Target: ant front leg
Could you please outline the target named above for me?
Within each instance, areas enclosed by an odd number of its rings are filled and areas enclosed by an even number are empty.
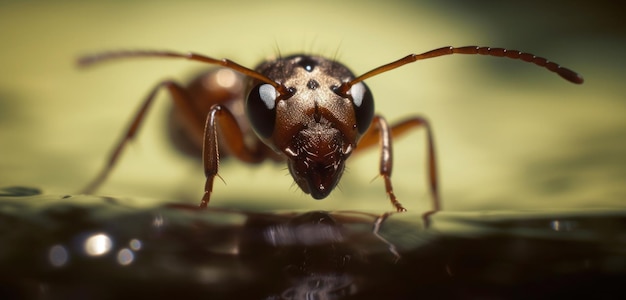
[[[245,136],[232,112],[226,106],[219,104],[212,106],[207,116],[205,126],[202,156],[204,169],[206,180],[204,193],[200,205],[201,208],[206,208],[210,200],[215,177],[218,176],[219,160],[218,131],[228,150],[240,160],[250,163],[259,163],[268,157],[267,152],[268,148],[262,146],[262,143],[258,139],[253,146],[248,146],[245,142]]]
[[[387,122],[382,116],[376,115],[373,120],[372,125],[359,142],[358,149],[363,150],[374,145],[379,144],[381,149],[380,166],[380,174],[385,181],[385,188],[392,204],[398,212],[406,211],[394,194],[391,182],[391,175],[393,164],[392,141],[394,137],[398,137],[410,130],[422,127],[426,128],[427,140],[428,170],[429,186],[432,196],[433,203],[432,210],[425,214],[429,215],[441,209],[438,183],[438,179],[434,141],[432,131],[429,122],[425,119],[421,117],[412,117],[394,125],[390,128]]]
[[[198,120],[194,111],[191,98],[183,87],[172,81],[167,80],[160,83],[151,91],[143,102],[139,110],[133,118],[131,124],[113,150],[107,161],[105,166],[94,180],[82,190],[82,193],[90,194],[97,190],[102,185],[109,175],[118,161],[123,150],[129,141],[133,139],[136,135],[140,126],[144,119],[158,92],[162,88],[167,88],[173,99],[175,107],[180,110],[185,117],[192,122],[192,127],[195,127],[198,135],[202,135],[202,120]]]

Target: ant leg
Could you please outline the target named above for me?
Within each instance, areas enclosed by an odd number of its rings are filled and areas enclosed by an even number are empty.
[[[206,208],[209,202],[212,191],[214,179],[218,176],[219,160],[218,135],[218,125],[219,127],[219,133],[230,152],[238,158],[243,161],[251,163],[257,163],[263,161],[267,156],[264,148],[260,142],[255,144],[252,148],[246,145],[244,135],[237,122],[236,118],[226,106],[219,104],[212,106],[207,116],[204,132],[203,151],[202,155],[204,170],[206,178],[205,189],[200,205],[201,208]]]
[[[381,174],[385,179],[386,188],[388,194],[393,195],[390,179],[392,164],[391,138],[396,138],[406,133],[410,130],[422,127],[426,128],[427,140],[427,145],[429,185],[432,196],[432,210],[426,213],[425,217],[441,209],[435,147],[431,127],[428,121],[422,117],[412,117],[394,125],[389,129],[387,122],[381,116],[376,116],[372,124],[377,126],[372,126],[361,139],[358,145],[357,150],[361,151],[380,143],[381,147]],[[395,194],[392,202],[399,212],[403,206],[398,207],[399,203],[395,199]]]
[[[109,157],[105,166],[94,180],[83,189],[81,193],[90,194],[97,190],[111,173],[128,141],[132,140],[138,132],[139,127],[144,119],[148,110],[153,102],[159,90],[164,87],[169,91],[173,99],[175,105],[185,116],[189,120],[196,120],[193,125],[198,131],[198,135],[202,135],[202,120],[198,120],[191,105],[192,101],[190,97],[182,87],[173,81],[163,81],[156,86],[148,95],[141,106],[139,110],[133,118],[131,124],[113,150]]]
[[[391,181],[391,177],[393,162],[391,131],[387,122],[381,115],[375,115],[372,122],[372,128],[377,128],[368,130],[363,137],[364,141],[377,139],[381,150],[380,157],[379,174],[384,178],[386,192],[392,205],[395,207],[398,212],[407,211],[397,199],[394,193]],[[366,144],[365,146],[370,146]]]

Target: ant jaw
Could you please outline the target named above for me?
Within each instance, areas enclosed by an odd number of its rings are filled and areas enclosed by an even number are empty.
[[[328,164],[317,162],[306,157],[302,159],[293,159],[291,157],[288,161],[288,168],[295,181],[303,192],[311,195],[314,199],[319,200],[326,198],[337,185],[342,175],[345,168],[345,159],[343,158],[336,161],[332,161]]]
[[[318,131],[303,130],[295,136],[291,145],[282,151],[287,157],[288,168],[295,181],[303,192],[310,194],[313,198],[318,200],[326,198],[337,185],[342,175],[345,168],[345,161],[350,155],[353,148],[351,144],[345,142],[343,136],[335,129],[330,129],[322,134]]]

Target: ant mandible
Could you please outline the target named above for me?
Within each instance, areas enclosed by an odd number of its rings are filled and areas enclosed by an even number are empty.
[[[378,145],[381,150],[379,172],[384,181],[386,193],[397,212],[407,211],[396,198],[391,182],[392,166],[392,138],[403,134],[412,129],[423,127],[427,133],[428,176],[434,211],[441,209],[439,194],[435,149],[431,127],[425,118],[414,116],[390,126],[383,116],[374,114],[374,103],[372,93],[363,80],[419,60],[452,54],[477,54],[518,59],[543,67],[576,84],[583,84],[583,78],[573,71],[535,55],[515,50],[475,46],[455,47],[448,46],[418,54],[413,54],[376,68],[357,77],[341,63],[321,57],[301,54],[264,61],[253,70],[226,59],[220,60],[194,53],[181,53],[165,51],[130,51],[108,52],[83,57],[78,61],[81,67],[115,59],[141,57],[180,58],[217,65],[224,67],[200,76],[186,88],[172,81],[162,81],[151,91],[134,117],[130,126],[111,154],[105,167],[83,192],[90,193],[96,190],[111,172],[127,142],[134,137],[158,91],[165,87],[172,97],[179,124],[191,142],[201,148],[206,182],[200,208],[206,208],[211,197],[214,179],[217,175],[220,154],[229,154],[247,163],[259,163],[267,159],[287,162],[290,173],[301,190],[317,199],[324,199],[334,189],[343,174],[345,162],[352,153]]]

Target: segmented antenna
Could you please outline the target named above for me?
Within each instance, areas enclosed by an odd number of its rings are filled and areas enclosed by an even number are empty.
[[[131,50],[129,51],[122,51],[106,52],[80,57],[77,62],[80,67],[89,67],[95,64],[101,63],[112,60],[130,58],[146,57],[165,58],[180,58],[212,64],[219,65],[226,67],[250,77],[272,85],[276,88],[280,95],[286,96],[292,93],[287,88],[264,75],[230,60],[226,59],[217,59],[191,52],[185,53],[181,53],[169,51],[155,51]]]
[[[369,71],[349,82],[342,84],[337,90],[338,93],[343,94],[347,93],[353,85],[366,79],[391,70],[416,61],[445,55],[456,54],[476,54],[500,57],[505,57],[513,59],[519,59],[526,62],[532,63],[556,73],[564,79],[576,84],[581,84],[585,81],[579,74],[567,68],[561,66],[542,57],[537,56],[533,54],[520,51],[501,48],[497,48],[474,46],[455,47],[449,46],[440,48],[419,54],[412,54],[391,63],[381,66]]]

